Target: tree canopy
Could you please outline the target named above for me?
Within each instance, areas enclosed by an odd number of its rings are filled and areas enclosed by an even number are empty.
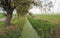
[[[5,10],[7,12],[5,24],[8,25],[9,25],[12,17],[13,11],[15,8],[17,10],[17,14],[18,16],[21,15],[26,15],[28,12],[28,10],[30,6],[30,4],[35,4],[34,0],[0,0],[0,7],[2,7],[4,11]]]

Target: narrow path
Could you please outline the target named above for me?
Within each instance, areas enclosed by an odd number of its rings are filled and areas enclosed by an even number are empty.
[[[5,21],[5,18],[0,18],[0,21]]]
[[[30,21],[26,20],[26,24],[24,25],[22,34],[22,38],[40,38],[40,35],[39,37],[37,33],[29,22]]]

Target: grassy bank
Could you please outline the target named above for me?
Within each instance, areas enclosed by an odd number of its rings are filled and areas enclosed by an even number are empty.
[[[54,36],[56,35],[55,32],[57,28],[54,30],[55,27],[59,26],[60,28],[59,24],[53,23],[52,20],[48,21],[50,20],[42,20],[44,19],[41,20],[40,18],[49,18],[50,19],[51,18],[52,19],[56,18],[58,21],[59,17],[58,16],[60,15],[54,16],[56,15],[40,15],[42,16],[39,15],[35,17],[33,18],[29,16],[28,19],[32,25],[35,30],[37,31],[38,35],[42,36],[40,37],[43,38],[56,38]],[[38,17],[37,19],[36,17],[37,17]],[[49,16],[50,16],[51,17],[49,17]],[[56,31],[56,33],[57,33],[57,32]],[[51,34],[52,34],[52,35],[51,36]]]

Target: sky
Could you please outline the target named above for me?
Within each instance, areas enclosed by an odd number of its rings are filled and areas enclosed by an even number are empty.
[[[50,9],[52,10],[51,14],[52,12],[53,14],[53,9],[54,9],[54,13],[60,13],[60,0],[48,0],[44,0],[50,2],[51,1],[53,2],[54,7],[55,8]],[[34,14],[41,14],[41,9],[40,11],[39,7],[34,6],[33,8],[28,11]],[[0,7],[0,12],[3,12],[1,9]],[[15,10],[14,13],[16,12]],[[43,1],[45,1],[43,0],[41,0]],[[59,7],[59,11],[58,9]],[[54,2],[55,2],[55,3],[54,4]],[[43,10],[43,12],[44,12],[44,11]]]
[[[54,9],[55,12],[60,12],[60,0],[56,0],[56,4],[55,2]],[[55,0],[51,0],[54,2]]]
[[[51,1],[53,2],[53,6],[54,8],[51,9],[52,10],[52,12],[49,13],[53,13],[53,11],[54,11],[54,13],[60,13],[60,0],[44,0],[50,2]],[[41,14],[41,11],[40,11],[39,7],[34,7],[32,9],[30,9],[30,12],[32,12],[33,14]],[[53,10],[54,9],[54,10]],[[58,10],[59,9],[59,10]]]

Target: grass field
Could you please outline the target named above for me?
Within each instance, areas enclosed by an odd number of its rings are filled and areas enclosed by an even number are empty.
[[[37,14],[39,15],[34,15],[36,19],[46,20],[50,21],[54,23],[60,24],[60,15],[41,15]]]
[[[38,17],[41,18],[46,18],[53,19],[60,20],[60,15],[42,15],[36,14],[38,15],[33,15]]]

